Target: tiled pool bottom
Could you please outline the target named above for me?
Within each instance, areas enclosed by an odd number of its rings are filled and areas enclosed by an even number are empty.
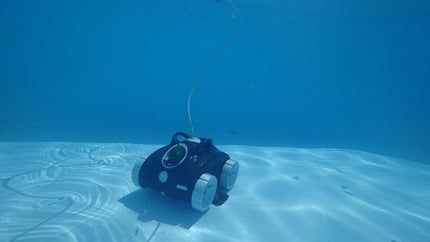
[[[430,166],[423,164],[357,151],[332,149],[305,149],[274,147],[218,146],[241,164],[238,179],[228,201],[220,207],[212,207],[205,213],[196,212],[187,205],[152,191],[137,188],[131,181],[131,170],[136,160],[149,154],[161,146],[152,145],[74,143],[0,143],[0,241],[212,241],[424,241],[430,241]]]

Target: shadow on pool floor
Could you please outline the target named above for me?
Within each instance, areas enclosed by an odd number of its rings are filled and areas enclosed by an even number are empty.
[[[174,226],[179,226],[186,229],[190,228],[201,218],[204,213],[199,212],[193,209],[187,204],[185,202],[168,197],[154,191],[147,189],[139,189],[117,200],[120,202],[126,207],[138,214],[138,219],[143,222],[155,221]]]

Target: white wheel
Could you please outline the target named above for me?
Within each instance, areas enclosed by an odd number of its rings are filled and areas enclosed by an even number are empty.
[[[132,173],[132,180],[135,185],[139,187],[141,187],[141,185],[139,183],[139,173],[143,164],[144,163],[146,159],[144,158],[142,158],[137,161],[136,162],[133,168]]]
[[[204,174],[200,176],[200,177],[195,184],[192,194],[191,200],[191,204],[193,208],[202,212],[206,211],[208,209],[214,198],[217,190],[217,186],[218,182],[216,177],[207,173]]]
[[[224,190],[228,191],[232,189],[236,181],[238,175],[239,169],[239,163],[236,161],[229,159],[229,161],[228,159],[223,167],[222,172],[220,176],[220,185]]]

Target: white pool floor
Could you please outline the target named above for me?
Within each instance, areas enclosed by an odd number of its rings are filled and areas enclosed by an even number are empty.
[[[0,143],[0,241],[212,241],[377,241],[398,242],[402,241],[430,242],[430,165],[423,164],[357,151],[333,149],[305,149],[273,147],[227,146],[218,147],[240,163],[240,171],[238,179],[228,201],[220,207],[212,207],[204,214],[191,209],[188,205],[149,190],[136,188],[131,179],[131,171],[136,160],[149,155],[161,145],[65,143]]]

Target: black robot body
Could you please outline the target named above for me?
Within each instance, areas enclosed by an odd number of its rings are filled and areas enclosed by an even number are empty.
[[[223,204],[228,198],[227,192],[231,190],[236,180],[239,168],[239,163],[229,158],[229,155],[217,149],[213,144],[211,139],[192,137],[186,133],[178,132],[173,135],[170,143],[154,152],[145,159],[138,161],[133,169],[132,175],[134,183],[141,187],[152,189],[166,195],[180,199],[190,203],[193,208],[201,211],[205,211],[212,204],[219,206]],[[179,137],[184,138],[179,141]]]

